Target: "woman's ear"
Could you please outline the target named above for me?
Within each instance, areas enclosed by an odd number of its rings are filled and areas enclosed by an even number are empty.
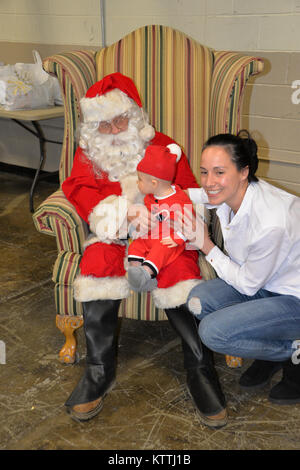
[[[249,171],[249,167],[247,164],[247,166],[241,169],[242,177],[243,181],[244,180],[248,179]]]

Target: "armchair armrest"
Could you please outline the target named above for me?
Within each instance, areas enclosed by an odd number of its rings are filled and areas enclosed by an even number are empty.
[[[73,206],[66,198],[62,190],[58,190],[46,199],[38,208],[33,215],[33,220],[36,228],[39,232],[54,236],[56,237],[58,252],[67,251],[82,254],[82,247],[88,233],[88,228],[86,222],[81,219]]]
[[[212,81],[210,109],[210,126],[209,135],[215,135],[219,133],[231,133],[236,134],[239,130],[241,105],[246,84],[250,76],[258,74],[262,72],[264,67],[263,61],[260,57],[247,56],[237,53],[225,51],[218,51],[214,53],[215,60]]]
[[[96,76],[95,51],[76,51],[54,55],[43,60],[43,68],[49,73],[57,77],[60,84],[64,105],[64,114],[65,120],[64,137],[60,170],[60,182],[64,181],[71,171],[76,144],[76,130],[80,121],[81,113],[79,104],[79,100],[84,96],[88,88],[96,82]]]
[[[87,90],[96,80],[95,51],[83,51],[76,51],[54,55],[46,58],[43,62],[43,68],[49,73],[57,77],[62,89],[62,94],[64,98],[71,96],[77,100],[79,100],[84,95]]]

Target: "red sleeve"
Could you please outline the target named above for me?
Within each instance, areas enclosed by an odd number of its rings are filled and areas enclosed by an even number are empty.
[[[101,177],[96,177],[91,164],[84,154],[81,148],[79,147],[76,152],[72,169],[71,174],[62,184],[62,189],[66,197],[74,206],[79,215],[87,222],[89,214],[100,201],[112,194],[121,195],[121,188],[119,182],[110,182],[105,174]]]
[[[195,187],[199,187],[195,177],[189,165],[188,159],[182,150],[182,154],[177,166],[176,176],[173,182],[178,185],[183,189]],[[176,143],[175,141],[166,135],[157,131],[155,136],[151,142],[151,144],[158,145],[162,145],[166,146],[172,143]]]

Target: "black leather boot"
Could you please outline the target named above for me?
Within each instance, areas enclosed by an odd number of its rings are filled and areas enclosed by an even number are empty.
[[[300,364],[295,364],[290,360],[283,362],[283,373],[282,380],[272,388],[269,394],[269,400],[273,403],[280,405],[287,405],[300,403]]]
[[[241,376],[239,382],[240,388],[247,390],[252,390],[259,389],[263,387],[269,383],[273,375],[282,368],[282,362],[275,362],[260,360],[255,360],[252,364]]]
[[[121,300],[98,300],[83,303],[83,310],[84,326],[86,341],[86,367],[83,375],[79,382],[65,404],[72,418],[78,421],[86,421],[94,417],[101,411],[103,404],[103,398],[112,387],[115,379],[116,371],[116,357],[117,335],[118,311]],[[97,405],[87,412],[76,412],[73,407],[76,405],[87,404],[97,400],[101,398]]]
[[[184,304],[178,307],[164,310],[167,316],[171,325],[181,338],[184,357],[184,367],[187,372],[187,387],[203,423],[210,427],[216,428],[221,427],[227,424],[227,416],[225,412],[221,419],[212,418],[226,409],[226,401],[219,382],[218,376],[214,367],[213,357],[213,353],[201,342],[198,331],[198,321]]]

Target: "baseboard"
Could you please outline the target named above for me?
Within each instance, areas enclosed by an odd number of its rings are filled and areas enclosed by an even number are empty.
[[[36,171],[35,169],[9,164],[2,162],[0,162],[0,171],[17,175],[30,178],[31,179],[33,179],[35,175]],[[49,172],[41,170],[39,177],[39,180],[44,179],[42,180],[47,179],[47,183],[48,182],[56,184],[59,184],[59,179],[58,172]]]

